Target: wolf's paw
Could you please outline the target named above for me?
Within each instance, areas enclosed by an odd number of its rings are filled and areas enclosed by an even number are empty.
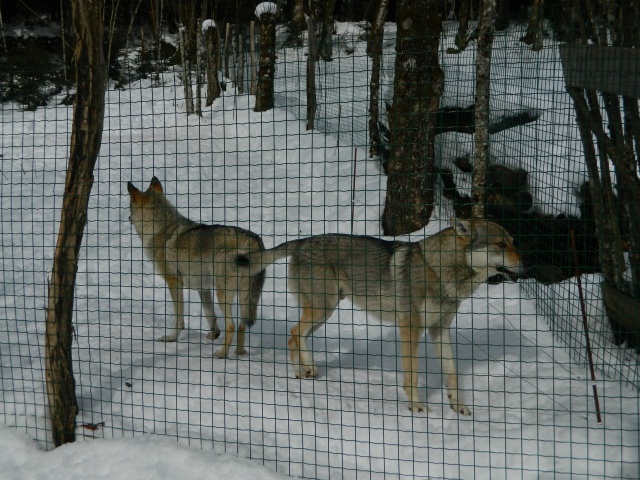
[[[241,355],[245,355],[247,354],[247,350],[243,347],[238,346],[235,350],[236,355],[241,356]]]
[[[213,341],[217,339],[220,335],[220,330],[218,329],[214,329],[207,334],[207,337],[208,339]]]
[[[472,412],[471,411],[467,406],[458,402],[459,403],[451,403],[451,407],[455,412],[465,416],[470,416]]]
[[[413,412],[414,413],[429,412],[428,408],[425,404],[417,402],[410,402],[409,405],[409,410]]]
[[[305,365],[301,365],[296,371],[296,378],[306,379],[309,378],[313,378],[317,377],[318,373],[316,366],[314,365],[309,366]]]
[[[228,354],[228,350],[224,347],[222,347],[214,353],[214,357],[217,358],[221,359],[223,358],[227,358]]]
[[[177,336],[175,335],[166,335],[161,337],[157,340],[160,342],[174,342],[177,340]]]

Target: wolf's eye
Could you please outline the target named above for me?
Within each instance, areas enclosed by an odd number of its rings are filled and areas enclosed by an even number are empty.
[[[506,248],[507,246],[505,242],[501,241],[496,244],[499,248]]]

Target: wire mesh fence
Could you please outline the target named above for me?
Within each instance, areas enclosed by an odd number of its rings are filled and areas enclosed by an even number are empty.
[[[73,368],[78,402],[77,440],[163,434],[182,444],[251,458],[287,475],[311,478],[637,478],[639,459],[638,353],[630,344],[617,342],[604,309],[596,257],[584,187],[589,179],[573,103],[567,93],[556,39],[551,35],[538,52],[521,42],[526,27],[515,25],[496,33],[493,50],[490,130],[489,215],[500,219],[532,261],[529,279],[484,283],[459,306],[452,334],[461,401],[473,410],[470,417],[452,411],[438,353],[429,339],[419,343],[418,390],[430,413],[411,412],[407,407],[401,333],[395,324],[381,323],[346,299],[307,342],[319,374],[314,380],[296,378],[290,337],[304,309],[287,279],[290,260],[280,260],[267,268],[254,326],[246,333],[246,354],[215,357],[225,336],[224,316],[217,297],[215,311],[221,336],[207,323],[207,301],[194,290],[184,290],[185,327],[175,342],[157,341],[172,332],[176,319],[169,283],[137,234],[130,182],[142,192],[155,189],[152,177],[160,178],[162,194],[191,223],[174,216],[150,227],[204,233],[201,224],[239,227],[260,236],[267,250],[292,240],[330,233],[381,236],[380,220],[385,202],[386,178],[381,159],[369,157],[368,80],[372,68],[362,27],[339,23],[332,62],[318,62],[316,129],[306,130],[306,48],[283,45],[278,48],[274,89],[275,108],[258,114],[253,109],[254,97],[227,77],[221,97],[199,115],[187,115],[180,67],[171,65],[157,75],[107,89],[104,134],[93,187],[75,291]],[[44,370],[44,308],[64,186],[73,106],[61,104],[62,92],[42,107],[27,111],[20,103],[1,103],[2,153],[0,193],[2,205],[1,391],[0,418],[51,448]],[[463,216],[471,190],[474,141],[466,120],[474,103],[475,46],[450,54],[457,26],[446,22],[439,55],[446,81],[440,105],[442,131],[436,136],[437,193],[434,214],[426,228],[395,240],[417,242],[448,227],[452,216]],[[381,112],[393,97],[395,25],[387,25],[384,39]],[[594,352],[602,424],[597,422],[583,328],[583,306]],[[576,276],[568,231],[578,234],[581,276]],[[238,337],[243,302],[231,308]],[[374,252],[362,249],[355,260],[367,265]],[[432,252],[435,261],[456,252]],[[325,286],[314,286],[313,293],[326,296]],[[578,293],[578,278],[585,293],[582,305]],[[388,128],[388,119],[382,114],[380,129]],[[372,278],[381,283],[385,277],[378,270]],[[345,286],[336,296],[350,296]]]

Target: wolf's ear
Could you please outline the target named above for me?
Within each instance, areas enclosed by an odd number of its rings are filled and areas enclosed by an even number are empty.
[[[163,194],[163,188],[158,178],[154,176],[151,181],[148,191],[150,191],[157,194]]]
[[[455,229],[458,236],[462,237],[473,236],[473,227],[471,221],[469,220],[455,218],[451,218],[451,226]]]
[[[127,189],[133,202],[137,202],[140,198],[141,193],[139,189],[137,189],[131,182],[127,182]]]

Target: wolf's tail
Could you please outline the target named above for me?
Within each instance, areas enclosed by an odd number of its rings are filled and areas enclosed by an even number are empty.
[[[298,242],[298,240],[284,243],[273,249],[267,250],[256,250],[252,252],[243,254],[237,256],[235,261],[239,271],[249,275],[249,285],[241,299],[242,316],[247,327],[251,327],[255,322],[257,317],[257,308],[266,276],[266,269],[269,265],[282,258],[284,258],[290,254],[289,250],[292,245]]]
[[[241,254],[236,257],[236,264],[240,271],[248,271],[250,275],[255,275],[259,272],[263,271],[270,265],[276,261],[291,255],[292,251],[298,244],[305,240],[295,240],[283,243],[272,249],[253,251],[245,254]]]

